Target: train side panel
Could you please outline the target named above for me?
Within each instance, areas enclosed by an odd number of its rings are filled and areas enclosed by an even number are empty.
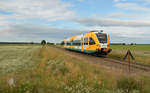
[[[78,51],[86,53],[93,53],[106,54],[110,52],[110,41],[108,33],[106,37],[106,34],[104,34],[96,32],[90,32],[85,34],[84,35],[74,36],[65,40],[64,39],[65,44],[64,47],[71,50]],[[103,36],[105,40],[105,38],[106,38],[105,42],[100,41],[100,40]],[[97,34],[97,33],[101,35],[102,35],[102,37],[98,37]]]

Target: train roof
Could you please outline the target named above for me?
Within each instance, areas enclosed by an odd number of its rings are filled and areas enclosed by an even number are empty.
[[[102,30],[93,30],[89,32],[97,32],[102,33],[104,31]]]
[[[69,41],[75,38],[82,38],[80,37],[84,36],[84,34],[80,34],[80,35],[73,36],[64,40],[65,41]],[[89,32],[86,33],[94,32],[92,33],[101,33],[106,34],[102,31],[104,30],[93,30]]]

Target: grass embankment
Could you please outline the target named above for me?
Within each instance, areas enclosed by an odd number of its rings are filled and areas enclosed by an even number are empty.
[[[149,76],[138,76],[137,75],[135,80],[134,78],[135,76],[126,76],[125,78],[125,75],[109,71],[103,67],[96,64],[88,63],[81,60],[75,58],[70,55],[66,55],[63,51],[58,50],[57,48],[45,46],[41,48],[36,46],[28,46],[33,48],[31,48],[25,47],[27,48],[18,47],[14,52],[15,56],[16,57],[10,59],[16,59],[17,56],[18,60],[16,60],[16,64],[23,64],[20,69],[16,69],[11,72],[12,71],[6,72],[8,71],[3,72],[3,74],[0,78],[1,82],[0,83],[0,93],[149,93],[150,91],[149,87],[150,83],[150,81]],[[10,85],[6,82],[11,78],[15,79],[14,83]],[[7,55],[9,54],[11,57],[14,55],[10,55],[13,52],[6,52]],[[0,69],[6,70],[10,68],[10,65],[9,67],[2,68]],[[13,67],[13,68],[17,68],[21,66],[20,65],[18,65]],[[27,59],[29,58],[30,59],[26,61],[22,61]],[[5,57],[2,61],[8,57],[6,56]],[[4,50],[3,52],[0,53],[4,53]],[[9,50],[10,51],[14,49]],[[1,60],[0,63],[1,65]],[[28,69],[23,69],[26,68]]]
[[[111,45],[111,47],[113,51],[108,55],[109,57],[121,60],[123,60],[123,58],[127,52],[128,50],[129,48],[135,58],[135,62],[141,63],[142,64],[149,65],[150,67],[150,45]]]

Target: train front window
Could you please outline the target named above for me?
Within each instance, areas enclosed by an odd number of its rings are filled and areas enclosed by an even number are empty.
[[[100,43],[107,43],[107,34],[99,33],[97,34],[96,34],[98,39]]]
[[[91,38],[89,38],[89,43],[90,45],[94,45],[95,43],[95,41]]]

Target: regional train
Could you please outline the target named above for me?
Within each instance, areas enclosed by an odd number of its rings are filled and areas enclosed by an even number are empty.
[[[87,33],[81,35],[73,36],[69,38],[64,40],[64,47],[67,49],[81,52],[86,53],[92,54],[96,54],[101,56],[102,55],[106,55],[111,52],[110,45],[110,39],[108,34],[103,32],[102,30],[100,31],[91,31]]]

